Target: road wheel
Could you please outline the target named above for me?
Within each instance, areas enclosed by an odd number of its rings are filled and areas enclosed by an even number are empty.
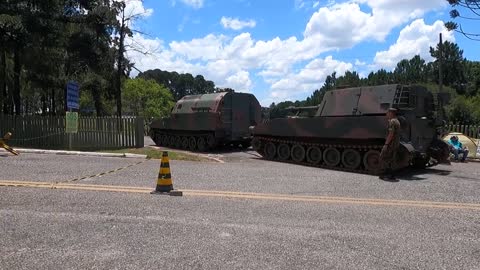
[[[188,149],[189,145],[189,141],[188,137],[184,136],[182,137],[181,138],[181,148],[184,149]]]
[[[177,142],[177,138],[175,136],[171,135],[169,137],[169,146],[171,147],[175,147]]]
[[[267,159],[272,160],[275,158],[276,154],[276,149],[277,151],[275,144],[271,142],[269,142],[265,145],[264,150],[264,154]]]
[[[381,169],[380,152],[376,150],[369,150],[364,156],[363,161],[365,168],[367,171],[376,173],[380,172]]]
[[[168,135],[164,134],[161,136],[161,142],[162,146],[168,146],[169,144],[169,139]]]
[[[190,136],[189,139],[189,150],[192,151],[196,151],[197,149],[197,141],[195,137],[194,136]]]
[[[278,145],[277,149],[277,153],[280,160],[288,160],[290,157],[290,148],[288,144],[282,143]]]
[[[312,146],[310,147],[309,147],[306,154],[307,160],[309,163],[317,165],[318,164],[322,161],[322,152],[320,148],[316,146]]]
[[[207,137],[206,142],[208,147],[211,148],[215,148],[216,144],[216,142],[215,137],[211,134],[207,135]]]
[[[339,150],[333,147],[328,147],[330,148],[325,149],[323,153],[323,159],[326,165],[329,166],[333,167],[337,166],[340,162],[341,160],[341,156]]]
[[[343,151],[342,156],[342,164],[343,164],[345,168],[351,169],[355,169],[359,167],[362,162],[361,155],[357,150],[351,149],[347,149]]]
[[[260,139],[258,138],[253,138],[251,142],[251,144],[253,148],[253,150],[254,150],[258,152],[259,152],[262,146],[262,143]]]
[[[302,145],[298,144],[294,144],[291,150],[291,154],[292,158],[295,162],[302,162],[305,158],[305,149]]]
[[[175,136],[175,148],[181,149],[182,145],[182,137],[180,136]]]
[[[200,152],[205,152],[207,149],[206,141],[204,137],[203,136],[199,136],[201,137],[198,137],[197,142],[197,147]]]

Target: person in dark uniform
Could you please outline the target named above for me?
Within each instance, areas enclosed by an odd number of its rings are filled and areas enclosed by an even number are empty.
[[[394,108],[389,108],[386,114],[388,121],[387,127],[388,131],[386,138],[385,143],[380,154],[380,159],[382,166],[382,173],[379,177],[380,179],[385,180],[396,181],[393,170],[396,158],[400,143],[400,123],[396,116],[397,110]]]

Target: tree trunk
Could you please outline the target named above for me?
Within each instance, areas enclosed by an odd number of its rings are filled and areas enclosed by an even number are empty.
[[[100,90],[97,83],[96,85],[92,87],[92,96],[94,100],[95,110],[96,108],[96,113],[97,117],[99,117],[103,116],[103,105],[101,99]]]
[[[47,104],[46,99],[47,99],[44,93],[41,98],[42,108],[42,115],[46,115],[47,111]]]
[[[55,88],[52,88],[51,91],[51,115],[56,115],[56,111],[55,94]]]
[[[117,116],[121,117],[122,116],[122,112],[121,89],[121,80],[123,73],[123,59],[124,50],[125,28],[125,8],[123,8],[122,11],[122,18],[120,32],[119,48],[118,52],[117,63],[117,72],[115,80],[116,81],[115,88],[116,86],[115,92],[115,96],[117,108]]]
[[[5,48],[4,48],[0,54],[0,104],[0,114],[3,114],[5,109],[4,102],[7,96],[6,93],[7,83],[6,68],[7,70],[6,61],[6,57],[7,57]]]
[[[14,81],[13,98],[15,110],[15,114],[17,115],[21,115],[21,99],[20,94],[21,84],[20,86],[21,70],[20,51],[18,47],[15,47],[14,52]]]

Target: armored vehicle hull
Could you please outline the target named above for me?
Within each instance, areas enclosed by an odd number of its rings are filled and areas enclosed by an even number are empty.
[[[178,101],[172,111],[171,117],[167,118],[158,119],[152,122],[150,135],[157,145],[202,152],[215,149],[219,146],[227,144],[234,144],[242,147],[246,147],[250,146],[251,136],[249,132],[249,127],[255,125],[261,121],[261,108],[259,103],[253,95],[244,93],[225,92],[210,94],[185,96]]]
[[[432,94],[422,87],[418,86],[384,85],[383,86],[342,89],[327,92],[313,117],[287,118],[274,119],[252,127],[253,140],[252,144],[255,150],[267,159],[344,170],[377,174],[381,172],[381,166],[379,158],[387,133],[387,123],[386,112],[389,107],[394,107],[398,109],[398,114],[401,125],[400,140],[401,144],[394,167],[398,169],[414,165],[422,167],[434,165],[440,162],[445,162],[448,158],[448,146],[439,138],[438,129],[442,124],[434,115],[434,106],[435,100]]]

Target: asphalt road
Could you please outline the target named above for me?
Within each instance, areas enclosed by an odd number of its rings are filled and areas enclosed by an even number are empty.
[[[235,153],[218,153],[226,163],[170,161],[175,189],[184,190],[184,197],[174,197],[148,194],[155,187],[159,166],[159,160],[85,157],[36,154],[25,154],[18,156],[0,156],[0,182],[15,181],[46,183],[70,181],[71,189],[31,187],[0,187],[0,269],[244,269],[480,269],[480,163],[453,164],[402,175],[398,183],[384,182],[373,176],[333,171],[260,160],[249,152]],[[100,176],[73,181],[72,180],[124,167],[130,167]],[[117,192],[98,189],[85,191],[86,186],[118,188]]]

